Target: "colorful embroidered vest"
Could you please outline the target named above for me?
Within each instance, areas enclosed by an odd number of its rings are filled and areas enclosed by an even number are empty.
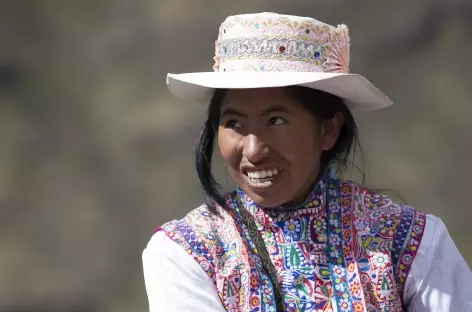
[[[402,295],[405,281],[423,234],[425,223],[425,215],[409,207],[399,205],[387,197],[372,192],[352,183],[328,178],[325,182],[321,180],[302,208],[283,212],[260,208],[240,190],[229,194],[227,198],[228,210],[216,206],[219,216],[205,206],[195,209],[182,219],[165,224],[159,229],[180,245],[195,259],[214,282],[222,303],[227,311],[241,312],[254,311],[276,311],[273,286],[262,265],[260,257],[255,253],[254,242],[240,216],[240,209],[247,209],[254,218],[264,241],[271,259],[277,270],[287,311],[381,311],[403,312]]]

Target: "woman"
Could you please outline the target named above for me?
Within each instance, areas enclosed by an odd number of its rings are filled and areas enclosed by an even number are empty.
[[[209,103],[208,117],[196,152],[197,173],[207,197],[206,204],[192,211],[182,219],[166,223],[155,232],[143,254],[145,279],[151,311],[466,311],[472,311],[472,274],[440,219],[395,202],[389,198],[351,182],[339,180],[334,169],[343,169],[357,140],[356,126],[351,111],[376,109],[389,106],[391,101],[362,76],[349,74],[349,38],[346,26],[333,27],[310,18],[262,13],[228,17],[221,26],[216,46],[215,72],[169,75],[167,83],[171,92],[181,98]],[[210,171],[215,140],[231,177],[239,187],[227,195],[221,195]]]

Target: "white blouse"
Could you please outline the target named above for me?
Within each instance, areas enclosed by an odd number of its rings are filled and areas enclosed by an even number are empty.
[[[472,312],[472,272],[457,249],[441,219],[432,215],[428,215],[422,240],[406,281],[403,299],[409,312]],[[149,303],[150,312],[164,311],[169,312],[225,312],[213,282],[199,265],[185,250],[169,238],[162,232],[157,232],[150,240],[142,255],[145,282]]]

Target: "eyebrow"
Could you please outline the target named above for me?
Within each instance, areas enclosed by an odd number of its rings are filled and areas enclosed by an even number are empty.
[[[290,114],[289,109],[285,106],[278,104],[268,108],[261,113],[260,112],[260,116],[266,116],[273,113],[283,113]],[[249,117],[246,114],[234,108],[230,107],[226,107],[222,109],[221,117],[222,117],[230,115],[235,115],[245,118]]]

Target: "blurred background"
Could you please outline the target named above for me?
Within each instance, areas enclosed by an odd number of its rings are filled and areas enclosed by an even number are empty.
[[[147,311],[147,302],[141,268],[141,253],[156,227],[171,219],[180,217],[201,203],[201,194],[193,165],[193,147],[205,118],[205,107],[194,103],[186,103],[172,98],[165,86],[166,72],[212,71],[214,44],[220,23],[229,15],[264,11],[310,16],[334,25],[347,23],[351,36],[351,71],[364,74],[397,103],[392,107],[378,112],[357,114],[361,141],[366,154],[367,185],[391,190],[405,198],[409,204],[442,218],[467,261],[472,265],[472,207],[467,198],[471,191],[472,113],[471,63],[472,45],[472,1],[437,0],[391,1],[298,1],[148,0],[14,1],[2,0],[0,7],[0,311],[28,312],[32,311],[101,312]],[[214,166],[220,181],[228,182],[220,161]]]

